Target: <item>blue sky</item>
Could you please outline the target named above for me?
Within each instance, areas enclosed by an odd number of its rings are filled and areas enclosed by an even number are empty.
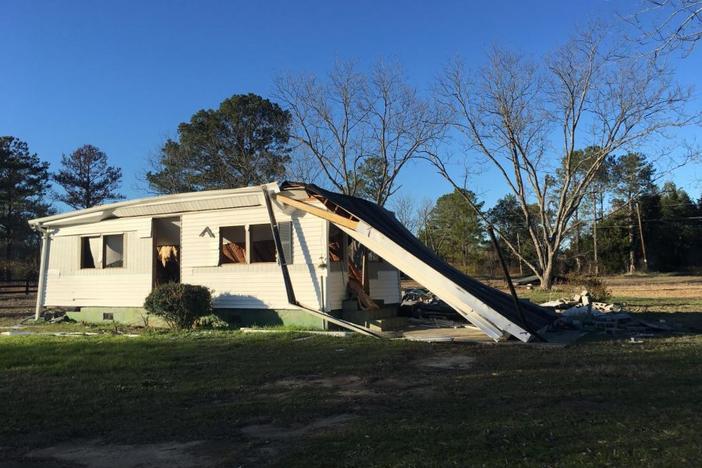
[[[335,2],[331,1],[196,1],[45,1],[3,0],[0,9],[0,56],[3,62],[0,78],[0,133],[20,137],[56,170],[61,155],[87,143],[101,147],[124,172],[123,192],[130,197],[143,195],[146,189],[140,180],[149,159],[166,137],[175,137],[176,127],[200,108],[214,107],[231,94],[253,92],[272,98],[274,77],[283,72],[297,71],[325,74],[336,60],[356,60],[363,66],[382,58],[400,61],[411,83],[426,91],[447,61],[458,54],[472,67],[482,64],[485,48],[497,43],[537,58],[564,41],[577,26],[597,17],[614,21],[616,12],[635,10],[638,0],[540,1],[380,1]],[[450,188],[429,166],[417,162],[405,170],[400,183],[417,198],[439,196]],[[496,176],[488,171],[472,180],[472,186],[490,205],[504,193]],[[678,64],[678,78],[685,84],[695,84],[702,72],[702,50]],[[675,180],[689,189],[696,198],[699,194],[699,166],[691,166],[674,174]],[[686,130],[683,136],[691,140],[700,128]]]

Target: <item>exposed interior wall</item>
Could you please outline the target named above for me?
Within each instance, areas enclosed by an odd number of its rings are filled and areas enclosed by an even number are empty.
[[[401,300],[400,272],[387,262],[382,261],[378,262],[368,262],[369,274],[369,293],[372,299],[382,301],[386,304],[399,304]]]
[[[400,272],[386,261],[368,261],[368,278],[369,294],[372,299],[387,304],[399,304],[401,299]],[[348,296],[347,290],[348,274],[346,263],[345,262],[330,262],[328,276],[326,281],[328,304],[327,310],[337,310],[342,309],[342,303]]]

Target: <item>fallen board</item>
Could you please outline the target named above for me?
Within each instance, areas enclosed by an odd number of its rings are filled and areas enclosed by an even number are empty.
[[[526,323],[522,322],[510,295],[482,283],[466,275],[440,259],[406,229],[391,213],[375,204],[365,200],[328,191],[311,184],[298,184],[285,182],[280,190],[305,190],[308,195],[320,197],[328,207],[333,206],[338,215],[339,208],[354,218],[354,224],[332,222],[354,239],[421,284],[452,307],[470,322],[496,341],[511,335],[522,341],[527,342],[535,338],[533,330],[542,330],[558,318],[555,312],[540,307],[527,301],[520,301]],[[304,204],[297,203],[296,209],[305,209]]]

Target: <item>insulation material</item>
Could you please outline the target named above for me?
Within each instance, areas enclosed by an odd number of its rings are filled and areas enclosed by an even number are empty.
[[[177,246],[171,245],[165,245],[157,247],[157,254],[160,262],[165,269],[169,261],[177,261],[178,255],[178,250]]]

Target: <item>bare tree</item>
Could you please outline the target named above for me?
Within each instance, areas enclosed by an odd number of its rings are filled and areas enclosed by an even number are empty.
[[[525,258],[507,236],[501,235],[505,245],[539,277],[542,288],[550,289],[558,255],[565,238],[570,234],[574,215],[607,156],[623,148],[635,146],[654,136],[662,136],[667,129],[687,124],[692,120],[683,112],[690,93],[672,84],[667,73],[649,62],[626,59],[605,49],[601,34],[591,32],[579,35],[542,62],[532,63],[514,54],[496,49],[490,54],[488,63],[478,74],[469,74],[460,63],[451,64],[440,83],[441,100],[451,112],[450,124],[466,139],[469,154],[490,162],[517,199],[536,255],[536,262]],[[446,159],[434,154],[430,159],[453,186],[459,189],[459,184],[451,174]],[[588,158],[579,157],[576,146],[592,148]],[[557,170],[559,181],[553,177]]]
[[[317,159],[302,147],[298,145],[298,147],[292,150],[291,160],[286,169],[286,179],[293,181],[307,183],[315,183],[319,180],[321,173],[321,169]]]
[[[399,194],[394,197],[390,205],[391,210],[394,212],[396,218],[411,232],[416,233],[420,223],[416,204],[414,199],[409,194]]]
[[[418,205],[416,213],[417,225],[417,235],[433,252],[438,252],[444,242],[445,232],[434,232],[431,225],[431,219],[435,204],[430,198],[424,198]]]
[[[440,137],[443,129],[431,104],[418,96],[417,91],[405,82],[399,67],[378,63],[368,75],[360,73],[350,62],[336,65],[325,81],[312,76],[290,75],[277,79],[277,96],[292,114],[294,122],[293,139],[319,163],[321,178],[334,188],[346,194],[364,196],[383,206],[397,189],[397,178],[404,166]]]
[[[643,5],[641,9],[632,15],[625,17],[627,21],[635,26],[642,34],[640,41],[646,45],[653,44],[653,53],[657,56],[664,52],[679,49],[686,55],[691,52],[696,44],[702,37],[702,0],[643,0]]]

